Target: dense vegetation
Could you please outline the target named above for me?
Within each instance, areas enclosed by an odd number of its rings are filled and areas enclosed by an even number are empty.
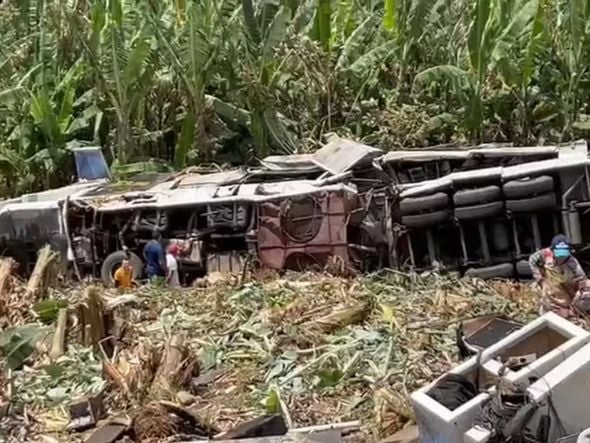
[[[109,158],[118,169],[154,157],[179,167],[206,162],[244,163],[272,153],[299,152],[315,148],[328,131],[350,136],[387,149],[453,142],[508,141],[523,143],[571,140],[584,117],[589,100],[590,28],[590,0],[17,0],[0,2],[0,167],[5,194],[64,183],[69,178],[68,149],[73,144],[99,144],[108,149]]]

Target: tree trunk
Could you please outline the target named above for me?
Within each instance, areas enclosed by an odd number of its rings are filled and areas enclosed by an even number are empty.
[[[9,297],[11,289],[11,283],[12,271],[15,263],[12,258],[5,258],[0,261],[0,316],[5,314],[5,307],[6,299]]]
[[[54,277],[54,267],[57,261],[59,254],[52,250],[50,246],[46,244],[40,251],[33,271],[27,285],[27,295],[34,300],[38,299],[44,296],[52,278]]]
[[[190,382],[197,366],[197,361],[188,358],[188,350],[184,343],[186,338],[182,335],[174,335],[166,346],[163,356],[152,385],[152,393],[159,398],[167,397],[172,399],[178,388]]]
[[[52,348],[49,354],[50,358],[54,360],[58,358],[64,354],[65,348],[65,341],[67,322],[68,316],[68,312],[67,308],[61,308],[59,311],[55,334],[53,338]]]
[[[81,322],[85,342],[93,345],[95,352],[102,349],[107,356],[111,356],[113,351],[113,347],[110,340],[105,340],[106,336],[105,316],[104,309],[104,304],[99,288],[92,286],[86,289],[86,305],[83,311]]]
[[[128,117],[124,115],[124,118],[118,120],[117,129],[117,160],[119,165],[124,165],[128,163],[129,157],[133,155],[134,149],[134,141],[132,136]]]

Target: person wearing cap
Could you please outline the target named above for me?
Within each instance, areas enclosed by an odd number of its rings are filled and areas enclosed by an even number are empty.
[[[572,304],[578,293],[586,281],[587,277],[579,262],[572,254],[571,246],[566,236],[560,234],[553,238],[550,247],[539,250],[530,256],[529,261],[535,281],[539,284],[542,290],[541,313],[552,311],[564,317],[568,317],[572,312]]]

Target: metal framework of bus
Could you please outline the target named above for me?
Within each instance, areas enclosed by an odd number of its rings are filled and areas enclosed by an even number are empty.
[[[23,269],[30,269],[34,249],[49,241],[80,274],[94,274],[109,282],[113,270],[125,256],[130,256],[140,277],[142,248],[154,229],[160,229],[166,241],[181,241],[188,247],[180,262],[186,281],[211,271],[240,272],[246,264],[274,268],[278,270],[326,266],[335,256],[343,265],[363,270],[392,267],[404,270],[454,270],[484,277],[526,277],[530,272],[525,260],[532,251],[548,243],[556,232],[566,232],[584,263],[590,232],[586,220],[590,212],[590,180],[586,142],[579,142],[557,147],[517,147],[484,145],[467,149],[437,149],[384,152],[349,140],[335,138],[314,154],[268,157],[256,168],[206,173],[195,168],[123,191],[105,177],[63,188],[7,201],[0,208],[0,237],[5,253],[26,264]]]

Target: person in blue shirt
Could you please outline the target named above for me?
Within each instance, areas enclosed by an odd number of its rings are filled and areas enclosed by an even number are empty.
[[[146,264],[146,274],[151,282],[160,278],[165,278],[167,274],[166,263],[166,258],[163,246],[161,244],[162,237],[159,230],[154,230],[151,240],[145,245],[143,254]]]

